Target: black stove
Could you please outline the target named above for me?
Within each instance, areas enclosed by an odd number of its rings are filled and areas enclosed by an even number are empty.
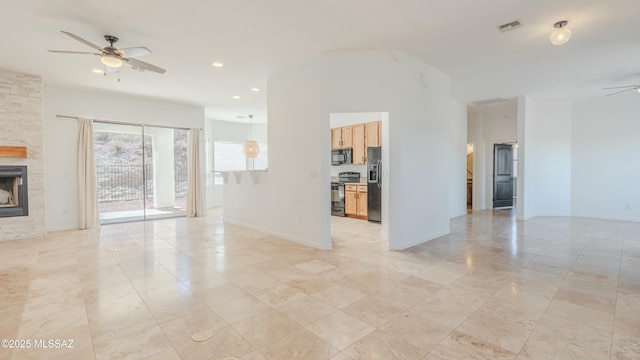
[[[340,172],[338,178],[338,182],[341,183],[358,183],[360,182],[361,174],[358,172]]]
[[[338,182],[331,182],[331,214],[335,216],[339,216],[346,217],[345,208],[345,190],[344,183],[360,183],[361,174],[358,172],[340,172],[338,178]]]

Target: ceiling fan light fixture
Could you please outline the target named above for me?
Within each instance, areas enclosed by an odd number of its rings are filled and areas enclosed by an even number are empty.
[[[117,56],[112,54],[105,54],[101,56],[101,61],[104,65],[109,67],[116,68],[121,67],[123,63],[121,59]]]
[[[550,40],[552,44],[557,45],[561,45],[567,42],[570,38],[572,33],[570,29],[566,27],[569,21],[564,20],[555,23],[554,26],[555,30],[553,32],[550,36]]]

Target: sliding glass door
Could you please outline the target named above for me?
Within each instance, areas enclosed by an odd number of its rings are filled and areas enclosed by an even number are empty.
[[[181,216],[185,216],[186,210],[188,163],[187,153],[188,149],[187,130],[179,129],[144,126],[145,170],[145,215],[147,219]]]
[[[184,216],[186,212],[187,162],[187,131],[180,129],[113,124],[94,122],[94,135],[98,204],[101,223],[103,224],[180,216]]]

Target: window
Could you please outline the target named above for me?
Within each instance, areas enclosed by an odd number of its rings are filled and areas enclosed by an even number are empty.
[[[266,170],[268,167],[268,147],[267,142],[258,142],[259,148],[259,152],[257,157],[254,161],[254,169],[257,170]]]
[[[247,160],[244,155],[243,150],[244,142],[219,140],[214,140],[213,147],[214,171],[214,185],[223,185],[223,180],[220,171],[242,171],[248,169],[247,163],[250,161],[254,161],[254,169],[259,170],[267,169],[268,160],[267,151],[267,142],[259,142],[259,153],[257,158],[253,160]]]

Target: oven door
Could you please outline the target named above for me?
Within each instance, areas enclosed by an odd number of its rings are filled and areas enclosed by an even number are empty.
[[[345,189],[344,184],[336,183],[331,183],[331,207],[332,215],[339,216],[346,216],[344,209],[345,193],[344,194]]]

